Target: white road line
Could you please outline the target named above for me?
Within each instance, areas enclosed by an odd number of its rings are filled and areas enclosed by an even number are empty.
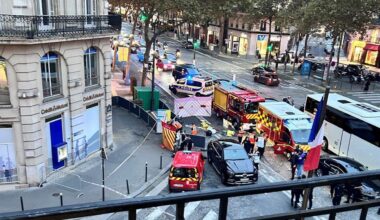
[[[148,196],[155,196],[159,194],[166,186],[167,188],[168,181],[168,177],[167,177],[162,181],[147,194],[145,195]]]
[[[218,214],[212,210],[210,210],[203,219],[204,220],[217,220],[218,218]]]
[[[375,92],[347,92],[347,94],[368,94],[373,93]]]
[[[157,208],[152,212],[144,219],[148,220],[154,220],[159,218],[165,211],[169,206],[168,205],[166,206],[161,206]]]
[[[202,202],[200,201],[194,201],[196,202],[191,202],[187,204],[185,208],[185,212],[184,215],[185,219],[188,219],[195,210],[199,205]]]

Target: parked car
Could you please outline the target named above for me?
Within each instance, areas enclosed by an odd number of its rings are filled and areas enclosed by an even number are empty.
[[[176,65],[172,73],[172,75],[175,79],[175,80],[183,78],[188,76],[193,77],[199,75],[201,75],[200,74],[197,68],[192,64],[179,64],[181,65]]]
[[[319,166],[315,173],[317,175],[315,176],[332,175],[348,173],[354,173],[366,171],[367,169],[365,166],[351,158],[342,156],[331,156],[323,155],[320,159]],[[366,180],[356,184],[356,190],[359,190],[360,200],[376,199],[380,199],[380,179],[375,179],[373,180]]]
[[[174,65],[169,61],[166,59],[156,59],[156,66],[164,71],[170,71],[174,69]]]
[[[280,81],[277,74],[275,72],[269,73],[271,72],[267,72],[265,73],[261,73],[257,75],[254,76],[254,81],[260,83],[270,86],[278,86],[280,82]]]
[[[183,42],[182,43],[183,47],[187,49],[194,49],[194,46],[192,41],[185,41]]]
[[[176,191],[180,191],[199,190],[201,186],[201,183],[203,179],[203,174],[205,162],[201,152],[183,151],[178,151],[175,155],[170,169],[169,176],[169,191],[171,192]]]
[[[212,95],[214,91],[214,87],[212,79],[209,77],[196,76],[196,77],[185,78],[179,79],[174,83],[169,86],[169,90],[170,90],[175,94],[180,93],[189,95],[202,96],[210,96]]]
[[[219,175],[223,184],[235,185],[250,184],[255,183],[258,179],[258,171],[249,157],[242,145],[240,145],[236,140],[220,139],[214,141],[210,141],[207,147],[207,153],[208,161],[214,168]]]

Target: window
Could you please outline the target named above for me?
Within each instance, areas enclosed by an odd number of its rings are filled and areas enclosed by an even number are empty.
[[[59,71],[59,62],[58,55],[54,53],[50,52],[49,52],[42,57],[40,61],[41,67],[43,94],[44,98],[50,97],[61,94],[61,79],[58,69]]]
[[[5,60],[4,59],[0,57],[0,105],[10,105],[10,97],[8,83],[7,77]]]
[[[65,3],[65,15],[77,15],[77,10],[75,9],[77,9],[76,5],[77,7],[77,0],[66,0]]]
[[[235,27],[236,28],[238,28],[238,22],[236,22]]]
[[[242,27],[242,29],[245,29],[245,24],[243,22]]]
[[[266,29],[266,22],[265,21],[261,21],[260,24],[260,31],[265,31]]]
[[[100,84],[99,83],[98,64],[97,60],[98,61],[97,51],[95,48],[91,47],[85,51],[84,60],[84,64],[85,82],[85,86],[88,87],[92,86]]]
[[[278,32],[282,31],[281,30],[280,26],[275,25],[277,26],[275,26],[275,31]]]

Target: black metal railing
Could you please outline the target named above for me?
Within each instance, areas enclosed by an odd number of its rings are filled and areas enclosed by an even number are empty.
[[[39,38],[62,37],[75,37],[94,34],[101,34],[114,33],[120,29],[121,25],[121,19],[120,15],[104,15],[86,16],[82,15],[78,16],[35,16],[13,15],[8,15],[0,14],[0,37],[15,38],[37,39]]]
[[[219,199],[219,219],[225,220],[227,217],[229,198],[234,197],[259,194],[311,187],[317,187],[342,183],[349,183],[371,179],[380,179],[380,170],[375,170],[351,174],[347,174],[306,179],[295,181],[287,181],[236,187],[231,187],[219,189],[214,189],[204,190],[200,192],[189,192],[178,194],[172,194],[163,196],[143,197],[102,202],[97,202],[59,207],[39,209],[8,213],[0,213],[0,219],[62,219],[73,218],[110,213],[128,211],[129,219],[136,220],[136,210],[153,207],[168,205],[176,205],[176,219],[184,220],[185,203],[196,201],[210,200]],[[354,210],[361,210],[360,219],[362,220],[366,219],[368,208],[380,206],[380,199],[360,202],[336,206],[330,206],[308,210],[300,210],[291,212],[255,217],[255,219],[299,219],[305,217],[324,215],[329,215],[329,219],[335,219],[337,213]]]

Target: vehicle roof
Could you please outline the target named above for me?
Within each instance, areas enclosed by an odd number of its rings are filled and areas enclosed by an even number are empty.
[[[368,103],[363,102],[359,102],[341,95],[336,93],[330,93],[328,99],[328,106],[350,115],[355,117],[367,123],[380,128],[380,108],[377,107]],[[314,94],[307,96],[315,100],[320,101],[323,95],[322,93],[318,94]]]
[[[255,91],[236,85],[235,84],[234,82],[220,81],[219,86],[220,88],[237,96],[243,99],[248,102],[250,101],[255,102],[265,101],[265,98],[262,97],[258,95]]]
[[[195,81],[210,81],[213,79],[211,77],[198,75],[198,76],[193,77],[192,80]]]
[[[329,157],[324,157],[324,159],[329,159],[333,160],[339,164],[341,164],[347,171],[348,172],[355,172],[360,170],[361,169],[365,169],[365,166],[352,158],[341,156],[333,156]]]
[[[311,117],[307,114],[292,106],[287,103],[283,102],[264,102],[259,104],[268,111],[282,119],[311,119]]]
[[[202,156],[202,153],[200,152],[186,151],[178,151],[175,155],[175,156],[172,162],[172,166],[176,167],[177,168],[196,168],[199,161]]]

